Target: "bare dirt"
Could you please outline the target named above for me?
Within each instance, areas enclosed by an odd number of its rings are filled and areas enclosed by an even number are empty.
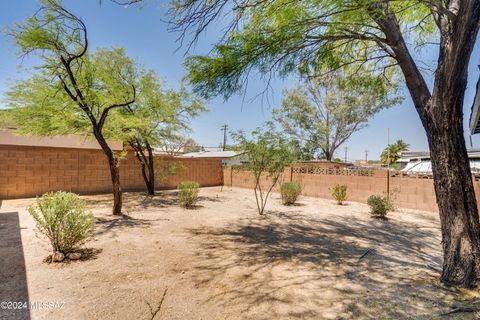
[[[258,216],[252,190],[213,187],[201,189],[199,206],[194,210],[178,208],[176,191],[165,191],[152,198],[140,193],[126,193],[124,201],[125,217],[115,217],[110,214],[111,196],[84,196],[96,218],[95,238],[84,246],[88,250],[81,261],[48,264],[43,261],[51,253],[48,243],[35,234],[35,224],[26,209],[35,199],[4,201],[0,216],[0,301],[29,301],[38,305],[30,309],[16,310],[0,309],[0,319],[339,319],[475,319],[476,312],[458,313],[442,316],[456,306],[475,306],[479,294],[476,290],[460,291],[442,287],[438,282],[441,254],[439,222],[436,213],[402,210],[390,214],[388,220],[371,219],[366,205],[352,202],[340,207],[330,200],[302,197],[296,206],[286,207],[281,205],[278,194],[271,195],[265,216]],[[53,307],[39,304],[57,302]]]

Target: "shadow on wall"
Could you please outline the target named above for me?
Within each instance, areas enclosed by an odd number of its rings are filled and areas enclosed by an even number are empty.
[[[25,302],[28,304],[29,299],[27,281],[25,262],[19,222],[18,212],[0,212],[0,302],[6,301],[17,302]],[[30,313],[28,308],[16,309],[8,309],[0,308],[0,319],[30,319]]]
[[[442,291],[438,285],[438,274],[430,269],[427,265],[441,266],[439,230],[421,230],[397,221],[359,220],[342,221],[329,218],[320,219],[303,215],[294,210],[287,213],[274,213],[266,217],[247,218],[223,228],[202,227],[188,230],[191,235],[191,240],[199,246],[194,266],[188,272],[199,288],[205,288],[210,294],[205,299],[223,306],[229,312],[251,319],[376,319],[404,318],[428,319],[449,307],[451,302],[447,302],[448,292]]]

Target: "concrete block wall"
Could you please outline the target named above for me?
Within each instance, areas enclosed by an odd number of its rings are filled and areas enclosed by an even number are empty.
[[[348,189],[348,196],[349,200],[366,203],[369,196],[376,194],[379,195],[385,194],[387,190],[387,171],[383,170],[373,170],[370,174],[360,175],[351,170],[345,169],[325,171],[326,170],[310,170],[310,172],[303,170],[292,170],[292,168],[287,168],[283,174],[282,181],[295,181],[301,183],[303,187],[302,194],[308,196],[332,199],[332,192],[335,185],[340,184],[347,185]],[[400,176],[396,176],[389,179],[391,191],[396,190],[396,203],[399,207],[413,209],[428,211],[438,211],[435,195],[433,180],[414,177]],[[254,188],[254,183],[253,176],[249,171],[234,169],[230,167],[226,167],[223,172],[225,185],[244,188]],[[480,203],[480,181],[474,180],[473,184],[476,192],[477,202]],[[264,176],[262,179],[264,185],[268,185],[268,179]],[[278,191],[279,185],[274,187],[274,191]]]
[[[47,147],[0,145],[0,199],[11,199],[37,196],[49,191],[64,190],[84,194],[106,193],[111,192],[111,179],[108,164],[105,156],[101,150],[89,149],[78,149]],[[198,181],[203,186],[222,185],[221,159],[181,159],[173,158],[165,161],[180,164],[183,169],[173,175],[165,175],[156,185],[157,189],[175,188],[179,182],[186,180]],[[143,191],[145,188],[139,164],[133,153],[129,152],[120,162],[120,174],[123,191]],[[164,159],[156,159],[156,163],[164,162]]]

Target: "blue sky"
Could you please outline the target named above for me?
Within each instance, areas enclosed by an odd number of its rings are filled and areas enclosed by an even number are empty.
[[[143,7],[124,7],[112,4],[107,0],[103,0],[101,7],[99,0],[65,0],[65,6],[84,19],[89,31],[90,48],[115,46],[126,48],[128,54],[149,69],[153,69],[163,78],[169,87],[177,87],[185,72],[183,68],[184,49],[177,50],[176,34],[169,33],[166,24],[161,20],[165,18],[166,5],[149,0]],[[208,112],[193,121],[191,136],[202,145],[216,147],[222,142],[222,133],[219,128],[224,124],[228,124],[230,129],[235,130],[243,129],[248,132],[271,118],[271,109],[280,105],[282,97],[282,88],[294,86],[297,80],[293,77],[286,80],[275,79],[272,84],[272,89],[267,102],[259,98],[252,100],[252,97],[264,90],[264,82],[253,74],[249,80],[246,97],[235,96],[225,102],[221,97],[207,101]],[[368,127],[355,134],[347,143],[349,160],[365,159],[365,150],[369,151],[369,159],[377,159],[381,151],[387,144],[387,132],[390,127],[391,141],[401,138],[411,145],[411,150],[427,150],[427,143],[424,130],[416,113],[409,95],[405,90],[405,101],[400,105],[381,112],[370,121]],[[28,59],[22,62],[18,58],[11,39],[3,33],[0,36],[0,99],[13,79],[28,76],[28,67],[35,62]],[[39,3],[33,0],[0,1],[0,27],[7,28],[15,22],[22,22],[34,13]],[[469,67],[469,81],[465,99],[465,132],[469,133],[467,128],[470,115],[470,107],[474,98],[476,81],[479,77],[480,51],[480,41],[477,42]],[[211,27],[202,37],[192,53],[207,53],[221,32]],[[420,53],[422,60],[428,63],[436,59],[434,51]],[[473,147],[480,147],[480,134],[473,137]],[[344,158],[344,148],[340,147],[337,156]],[[467,146],[470,147],[469,137],[467,134]]]

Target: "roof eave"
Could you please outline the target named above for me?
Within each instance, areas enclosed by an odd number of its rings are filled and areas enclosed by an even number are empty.
[[[479,79],[476,88],[476,92],[473,104],[472,103],[470,122],[470,134],[473,135],[477,133],[480,133],[480,127],[479,123],[480,113],[480,77]]]

